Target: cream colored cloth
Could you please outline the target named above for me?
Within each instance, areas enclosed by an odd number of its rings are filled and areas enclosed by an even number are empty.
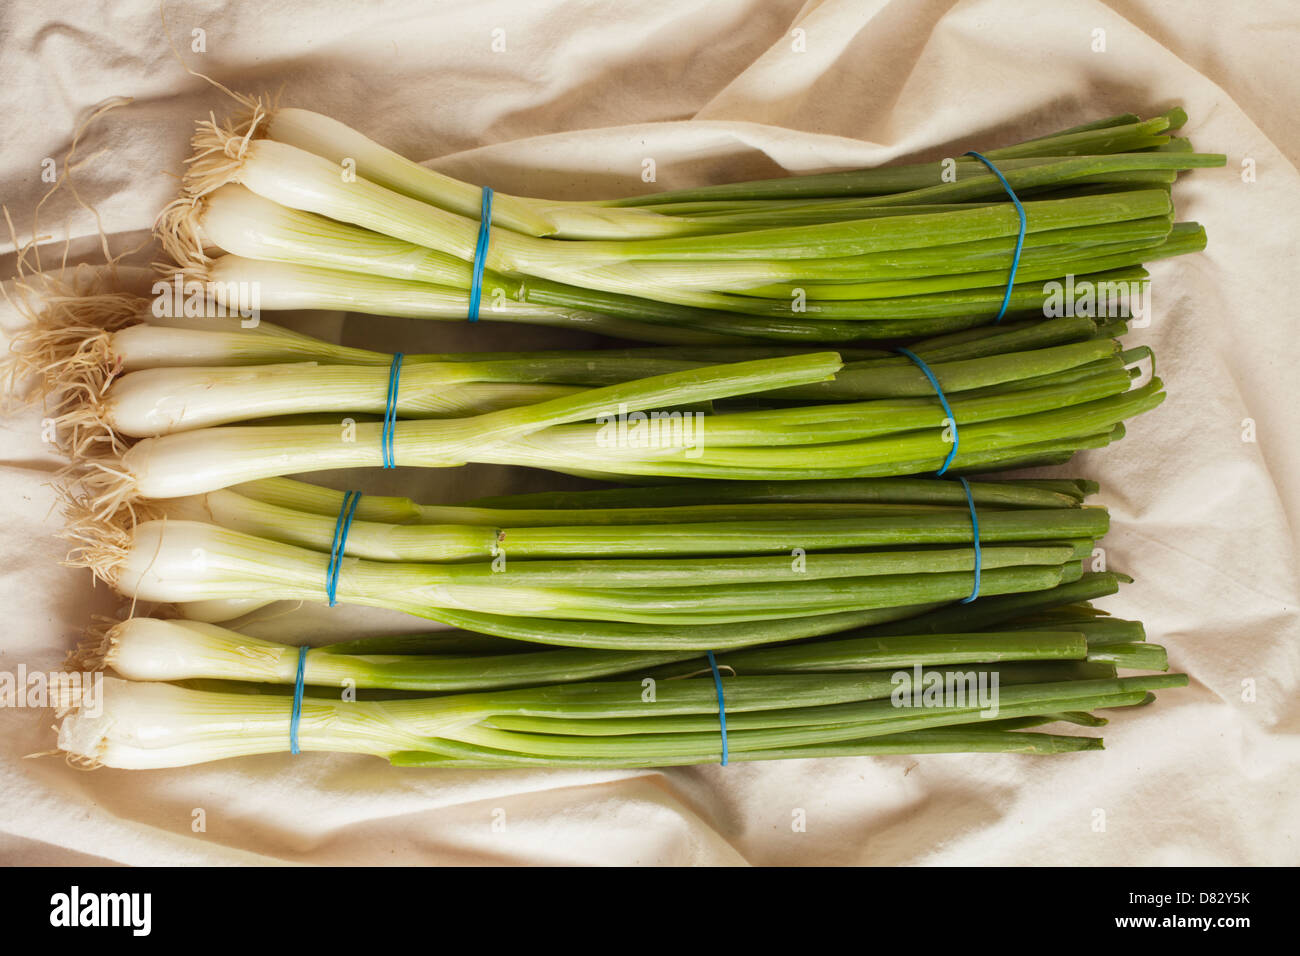
[[[805,3],[738,0],[327,2],[167,3],[168,26],[186,62],[241,91],[283,90],[281,102],[326,111],[396,149],[468,180],[534,196],[598,197],[692,184],[958,154],[1127,110],[1149,115],[1183,103],[1197,147],[1229,154],[1228,168],[1186,174],[1175,193],[1181,218],[1205,222],[1211,241],[1207,253],[1153,264],[1155,320],[1127,341],[1155,346],[1171,399],[1131,425],[1127,439],[1060,470],[1101,480],[1114,519],[1107,560],[1138,579],[1104,607],[1144,621],[1192,685],[1112,720],[1105,752],[1046,758],[971,755],[781,762],[647,772],[428,772],[394,769],[371,757],[275,755],[165,772],[74,771],[55,758],[21,759],[53,745],[48,710],[0,711],[0,860],[7,862],[442,864],[1293,864],[1297,862],[1297,543],[1299,480],[1295,391],[1300,203],[1294,53],[1300,21],[1290,0],[1238,4],[1003,0],[829,0]],[[223,96],[181,70],[163,36],[155,0],[96,5],[48,0],[5,6],[0,41],[4,200],[26,240],[45,158],[61,158],[86,108],[113,94],[136,98],[86,133],[76,183],[118,252],[140,238],[172,191],[194,117],[228,108]],[[4,420],[0,496],[0,669],[55,667],[90,616],[117,604],[82,571],[62,568],[48,479],[59,464],[40,440],[40,412],[29,409]],[[312,328],[376,349],[517,348],[576,341],[570,336],[501,326],[324,317]],[[363,486],[438,502],[555,482],[539,474],[478,467],[442,474],[370,474]],[[323,639],[361,624],[393,631],[420,625],[392,614],[307,609],[261,626],[261,631]],[[42,210],[41,223],[53,238],[95,236],[95,219],[61,194]],[[642,182],[643,160],[653,159],[658,182]],[[1253,419],[1258,441],[1243,442],[1244,420]]]

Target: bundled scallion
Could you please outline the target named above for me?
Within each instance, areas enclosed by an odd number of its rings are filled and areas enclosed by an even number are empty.
[[[1002,664],[1002,680],[1012,682],[1018,669],[1040,680],[1114,676],[1114,667],[1166,671],[1165,649],[1147,642],[1141,623],[1105,617],[1062,619],[1063,615],[1091,610],[1086,604],[1066,604],[1057,609],[1057,619],[1014,618],[968,632],[930,633],[918,622],[919,633],[876,634],[868,627],[773,647],[745,648],[718,654],[718,664],[726,673],[741,675],[883,671],[892,669],[973,664]],[[303,660],[305,686],[320,697],[339,690],[419,692],[456,692],[586,680],[618,676],[663,679],[692,676],[711,668],[696,649],[631,651],[584,648],[542,648],[465,632],[446,631],[393,637],[366,637],[310,649]],[[296,682],[299,649],[204,622],[132,617],[94,636],[69,661],[81,670],[110,669],[127,679],[191,682],[198,687],[220,687],[211,681],[233,681],[282,691]],[[1070,599],[1067,586],[1042,593],[1049,601]],[[1111,584],[1103,574],[1085,580],[1094,591]],[[993,599],[986,596],[974,610],[980,611]]]
[[[131,599],[196,607],[210,620],[227,601],[233,616],[270,601],[327,601],[388,607],[476,632],[538,643],[617,650],[701,650],[775,643],[906,617],[973,593],[976,567],[971,516],[961,487],[935,478],[899,482],[840,482],[830,489],[803,482],[803,499],[763,503],[743,488],[717,503],[592,509],[422,509],[383,498],[354,518],[333,562],[339,516],[320,513],[337,494],[292,481],[267,482],[149,506],[150,514],[124,509],[108,520],[86,508],[74,513],[73,536],[83,547],[77,559]],[[1079,506],[1089,488],[977,481],[970,486],[979,516],[979,592],[987,596],[1049,589],[1077,579],[1109,521],[1105,509]],[[402,523],[370,518],[403,509]],[[460,511],[466,523],[448,523]]]
[[[1125,422],[1164,400],[1163,382],[1134,367],[1151,354],[1118,341],[1144,306],[1146,263],[1204,248],[1204,229],[1175,219],[1172,188],[1180,172],[1225,163],[1173,134],[1187,121],[1181,108],[1144,121],[1127,113],[956,160],[710,186],[623,199],[563,202],[491,192],[430,170],[319,114],[241,98],[242,116],[199,122],[181,196],[160,215],[156,231],[168,256],[151,301],[96,285],[85,295],[51,293],[13,343],[10,372],[59,402],[51,420],[79,482],[66,490],[73,565],[89,568],[141,613],[96,633],[68,663],[118,677],[60,688],[59,750],[86,767],[158,768],[292,750],[371,754],[401,766],[631,768],[749,760],[901,753],[1067,753],[1101,748],[1101,739],[1040,729],[1105,724],[1094,711],[1151,703],[1157,690],[1187,683],[1169,664],[1138,622],[1113,619],[1090,604],[1128,579],[1095,563],[1110,519],[1087,480],[924,479],[1058,463],[1124,436]],[[314,308],[458,321],[481,292],[484,318],[578,329],[660,346],[578,351],[390,354],[326,342],[261,319],[262,311]],[[335,491],[288,477],[344,467],[455,467],[471,462],[515,465],[622,483],[623,487],[490,498],[450,505]],[[247,634],[260,609],[279,601],[361,605],[399,611],[451,628],[305,648]]]
[[[393,356],[337,345],[264,323],[245,329],[235,320],[159,320],[149,314],[143,299],[88,297],[82,304],[35,317],[14,341],[14,371],[37,376],[37,394],[62,396],[56,434],[75,455],[101,442],[118,449],[122,439],[157,436],[216,424],[277,421],[291,423],[373,419],[386,411]],[[398,419],[465,417],[572,395],[582,390],[723,363],[796,357],[800,351],[791,347],[694,347],[516,353],[417,354],[404,356],[392,407]],[[1122,353],[1111,338],[1125,331],[1123,322],[1099,324],[1084,316],[1033,323],[1015,323],[914,342],[910,349],[929,363],[946,391],[984,399],[1015,390],[1023,400],[1013,414],[1120,392],[1129,385],[1123,367],[1146,354],[1142,348]],[[846,364],[833,381],[751,394],[747,403],[730,402],[730,409],[787,408],[798,403],[897,399],[933,401],[933,387],[911,360],[890,351],[857,349],[840,352]],[[924,410],[924,401],[877,407],[902,430]]]
[[[719,760],[718,701],[713,680],[661,681],[654,703],[644,703],[642,681],[591,682],[406,700],[352,701],[304,697],[296,732],[302,750],[367,754],[384,757],[396,765],[468,769],[547,767],[634,768],[710,763]],[[1000,752],[1047,754],[1100,749],[1098,737],[1023,732],[1058,719],[1057,714],[1146,704],[1153,690],[1187,685],[1182,674],[1000,685],[988,671],[971,670],[969,676],[999,685],[996,708],[978,699],[961,704],[895,704],[890,693],[907,686],[870,674],[725,677],[729,759],[736,761],[909,753]],[[103,701],[91,707],[69,698],[57,743],[69,759],[86,766],[155,769],[290,749],[291,699],[285,696],[191,690],[166,683],[125,681],[105,679]]]
[[[396,765],[471,769],[539,767],[624,768],[735,761],[909,753],[986,752],[1056,754],[1100,749],[1099,737],[1034,730],[1053,723],[1098,728],[1107,720],[1091,711],[1151,703],[1155,690],[1186,685],[1186,675],[1119,676],[1118,669],[1166,670],[1164,649],[1147,643],[1140,623],[1110,618],[1087,601],[1116,590],[1117,574],[1089,574],[1072,584],[1037,593],[984,597],[958,612],[951,605],[900,621],[767,648],[741,649],[718,655],[720,694],[699,651],[538,650],[470,633],[366,637],[307,651],[196,622],[129,618],[81,647],[69,663],[80,668],[108,668],[132,680],[109,679],[93,699],[67,694],[58,747],[76,764],[141,769],[180,766],[244,755],[287,751],[293,736],[302,749],[382,755]],[[301,661],[305,689],[297,721],[292,696]],[[954,613],[961,613],[968,629],[951,633]],[[416,697],[411,693],[448,692],[450,696]],[[719,707],[726,708],[727,730],[721,728]]]
[[[496,193],[481,287],[486,318],[576,326],[655,342],[676,331],[705,342],[781,340],[839,343],[931,335],[986,325],[999,315],[1020,222],[997,175],[973,158],[726,186],[627,201],[557,202]],[[224,308],[323,308],[439,319],[464,319],[479,228],[482,190],[412,163],[329,117],[296,108],[267,108],[249,98],[244,114],[227,122],[200,121],[181,197],[161,217],[158,232],[183,279],[200,283]],[[1223,155],[1196,153],[1173,133],[1187,118],[1178,108],[1147,121],[1124,115],[986,153],[1024,202],[1026,233],[1009,315],[1040,317],[1051,295],[1044,283],[1070,276],[1129,298],[1146,280],[1142,263],[1203,248],[1205,233],[1197,223],[1174,223],[1170,188],[1179,171],[1225,163]]]
[[[168,498],[197,494],[252,480],[335,468],[377,466],[388,460],[426,468],[477,462],[523,465],[587,476],[746,479],[858,478],[934,472],[944,463],[958,438],[925,374],[902,355],[862,359],[845,368],[838,353],[811,353],[706,366],[698,360],[619,355],[586,361],[565,355],[415,363],[395,395],[396,428],[372,419],[387,406],[388,370],[372,365],[310,365],[143,370],[126,374],[104,389],[70,389],[74,407],[61,418],[74,426],[73,447],[83,453],[88,443],[77,430],[107,434],[109,448],[120,452],[122,436],[160,435],[138,441],[107,463],[93,462],[103,498],[111,507],[128,496]],[[1132,368],[1146,350],[1125,351],[1111,338],[1091,338],[1045,348],[985,354],[980,340],[940,345],[932,368],[948,397],[953,417],[962,427],[952,468],[966,471],[1060,462],[1082,448],[1100,447],[1123,435],[1123,421],[1159,405],[1164,393],[1157,377],[1134,389]],[[457,400],[446,397],[456,380],[524,378],[509,385],[560,391],[561,396],[462,418],[420,419]],[[615,384],[598,383],[666,367],[679,369]],[[197,427],[241,418],[258,424]],[[290,415],[286,424],[266,424],[266,416]],[[693,404],[731,399],[710,411]],[[292,416],[315,413],[307,423]]]

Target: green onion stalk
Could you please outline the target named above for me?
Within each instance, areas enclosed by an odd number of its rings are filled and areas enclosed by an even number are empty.
[[[1115,676],[1116,667],[1167,670],[1165,649],[1148,642],[1141,622],[1117,619],[1094,607],[1091,600],[1112,595],[1127,578],[1114,572],[1093,572],[1049,590],[991,597],[986,594],[966,605],[934,607],[898,621],[860,626],[775,645],[740,645],[718,657],[726,672],[751,674],[880,669],[913,665],[1037,661],[1035,679]],[[309,693],[331,693],[341,687],[388,692],[448,692],[577,680],[631,674],[671,677],[692,675],[709,666],[698,650],[623,650],[600,648],[538,648],[533,644],[468,631],[444,630],[434,632],[368,635],[309,649],[304,658],[304,684]],[[219,689],[234,685],[203,683],[230,680],[245,688],[269,691],[296,680],[297,650],[201,621],[134,617],[110,627],[96,626],[68,662],[81,671],[108,668],[129,679],[180,681]]]
[[[584,229],[599,229],[605,237],[620,238],[639,227],[643,237],[682,231],[683,227],[653,216],[603,211],[622,206],[695,204],[690,213],[716,215],[754,208],[753,199],[794,199],[880,196],[927,187],[942,181],[942,164],[931,163],[817,176],[797,176],[762,182],[732,184],[608,201],[563,203],[497,194],[496,205],[501,226],[523,234],[584,239]],[[293,108],[267,108],[262,102],[243,97],[247,115],[231,122],[230,132],[242,136],[271,138],[340,164],[350,158],[358,175],[397,192],[470,217],[480,210],[480,190],[408,160],[341,123],[319,113]],[[989,159],[1016,161],[1046,156],[1069,156],[1180,148],[1169,134],[1187,122],[1185,114],[1177,108],[1146,122],[1131,114],[1114,116],[1007,147],[985,151]],[[970,173],[984,169],[975,160],[962,156],[955,165]]]
[[[644,681],[596,681],[399,700],[335,700],[305,695],[295,727],[290,696],[192,690],[167,683],[108,679],[93,701],[68,691],[57,747],[77,764],[135,769],[174,767],[246,755],[289,751],[292,728],[302,751],[358,753],[383,757],[398,765],[472,769],[522,767],[626,768],[698,764],[720,760],[719,699],[712,679],[661,680],[649,696]],[[922,670],[917,684],[871,672],[722,677],[727,721],[726,745],[730,761],[893,753],[990,752],[1060,753],[1099,748],[1097,738],[1027,733],[1024,728],[1056,719],[1059,714],[1147,704],[1155,690],[1186,685],[1185,674],[1001,684],[999,670],[972,668],[960,673],[963,696],[948,692],[945,672]],[[924,695],[937,682],[944,693]]]
[[[47,393],[62,383],[105,388],[113,375],[145,369],[304,363],[389,367],[393,354],[336,344],[262,320],[253,325],[235,316],[155,316],[148,299],[123,293],[78,296],[60,303],[58,309],[30,310],[29,323],[16,333],[9,359],[21,376],[50,376],[38,381]],[[490,353],[498,360],[533,359],[542,381],[577,384],[570,378],[585,360],[603,363],[582,373],[580,384],[607,384],[624,379],[622,368],[641,369],[635,377],[675,370],[695,364],[712,364],[800,354],[808,350],[795,345],[722,345],[670,346]],[[911,350],[928,361],[951,361],[1123,335],[1127,328],[1122,320],[1100,320],[1078,315],[1033,322],[1010,322],[907,342]],[[477,362],[486,356],[481,352],[404,354],[403,364]],[[897,363],[900,357],[890,349],[840,348],[846,363],[866,362]],[[69,366],[85,367],[86,372],[71,373]]]
[[[486,318],[584,326],[636,339],[646,327],[708,337],[694,344],[739,341],[855,342],[933,335],[987,325],[999,314],[1021,220],[998,178],[980,163],[965,157],[951,166],[924,164],[724,187],[658,202],[554,202],[496,193],[481,286]],[[321,114],[247,101],[247,113],[225,123],[199,122],[181,197],[164,212],[157,229],[179,281],[196,283],[224,308],[247,308],[254,289],[259,309],[323,308],[437,319],[464,319],[478,234],[481,190],[410,162]],[[1174,223],[1171,187],[1179,171],[1224,164],[1223,155],[1198,153],[1170,134],[1187,119],[1178,108],[1153,119],[1075,130],[988,153],[1023,200],[1026,234],[1018,274],[1008,302],[1011,318],[1041,318],[1053,295],[1046,284],[1070,277],[1129,296],[1141,294],[1146,262],[1203,249],[1206,234],[1197,223]]]
[[[1169,665],[1164,647],[1146,642],[1141,623],[1106,618],[1098,621],[997,627],[967,632],[871,636],[870,628],[805,641],[719,653],[718,666],[727,673],[748,675],[880,671],[910,667],[1036,662],[1021,669],[1032,680],[1114,675],[1114,668],[1166,671]],[[305,687],[413,692],[453,692],[570,682],[617,676],[660,679],[694,676],[711,667],[698,651],[626,651],[580,648],[545,648],[452,631],[387,637],[367,637],[309,649],[302,659]],[[300,650],[280,642],[252,637],[211,623],[188,620],[133,617],[94,634],[70,659],[69,665],[81,670],[110,669],[126,679],[162,681],[233,681],[282,690],[295,684]],[[1010,682],[1020,672],[1010,667],[1001,678]],[[1090,666],[1071,664],[1057,667],[1060,662],[1091,662]]]
[[[695,580],[696,568],[706,568],[711,575],[768,574],[779,580],[797,568],[788,556],[848,547],[893,547],[890,556],[854,557],[851,567],[858,573],[929,568],[970,569],[968,552],[961,547],[941,555],[934,550],[969,541],[969,506],[962,487],[946,480],[894,478],[845,481],[759,482],[711,482],[508,497],[463,505],[420,505],[408,498],[364,495],[357,500],[341,553],[377,561],[491,561],[497,575],[523,558],[533,563],[527,574],[541,574],[538,559],[635,558],[694,559],[694,564],[622,563],[618,576],[623,581],[670,583]],[[139,504],[116,524],[83,515],[73,525],[85,525],[84,542],[111,538],[139,517],[203,522],[264,539],[327,552],[332,549],[338,518],[348,503],[343,493],[290,478],[262,480],[193,497]],[[968,487],[980,514],[999,513],[983,521],[983,538],[1002,533],[1024,541],[1044,516],[1030,513],[1051,508],[1069,524],[1055,529],[1070,536],[1048,542],[1048,548],[1070,547],[1072,558],[1088,557],[1092,540],[1106,531],[1103,509],[1060,515],[1061,509],[1076,509],[1096,488],[1096,483],[1063,479],[1048,482],[972,480]],[[206,620],[228,620],[269,603],[269,599],[207,597],[185,603],[185,615]],[[810,571],[805,562],[797,571],[804,576],[839,576],[839,565],[819,559]],[[1005,552],[995,557],[985,546],[986,561],[1014,560],[1031,555],[1062,557],[1058,551]],[[720,555],[769,557],[728,569],[715,562]],[[907,547],[922,554],[903,555],[897,549]]]
[[[89,568],[132,599],[196,607],[210,621],[224,605],[229,618],[272,601],[326,601],[387,607],[477,632],[538,643],[617,650],[703,650],[798,639],[908,616],[972,593],[976,566],[969,505],[952,497],[961,487],[931,479],[897,482],[835,482],[836,488],[796,488],[807,500],[763,502],[738,491],[731,503],[586,509],[446,508],[424,510],[400,499],[377,499],[351,521],[337,564],[331,560],[339,517],[323,513],[338,494],[293,481],[264,482],[175,501],[148,503],[149,513],[125,507],[107,519],[88,505],[72,513],[71,537],[81,545],[72,562]],[[1091,486],[974,482],[981,546],[979,592],[987,596],[1049,589],[1076,579],[1108,524],[1106,509],[1078,505]],[[403,523],[370,519],[395,513]]]
[[[402,465],[449,467],[474,462],[523,465],[594,477],[677,477],[745,480],[874,477],[936,472],[959,441],[951,465],[959,471],[990,470],[1059,460],[1082,448],[1100,447],[1120,437],[1124,420],[1158,406],[1165,395],[1159,378],[1132,388],[1139,351],[1123,352],[1115,340],[1095,339],[1049,348],[938,363],[936,373],[949,397],[953,420],[961,423],[958,437],[921,370],[895,361],[847,370],[837,353],[817,353],[697,367],[617,384],[588,388],[557,398],[464,418],[400,421],[391,433],[393,460]],[[128,496],[167,498],[194,495],[252,480],[345,467],[371,467],[383,464],[386,427],[377,421],[232,425],[192,428],[138,441],[107,464],[91,460],[105,501],[114,506]],[[252,415],[294,407],[294,394],[325,403],[307,388],[277,384],[281,369],[262,370],[265,401],[246,395],[248,378],[236,372],[230,389],[215,387],[207,371],[179,406],[168,405],[165,394],[175,383],[166,375],[160,392],[144,383],[140,417],[129,431],[148,431],[150,410],[161,408],[180,426],[239,414],[242,406]],[[750,404],[707,413],[686,405],[742,397]],[[363,403],[362,391],[379,392],[386,379],[372,369],[369,382],[345,401]],[[471,363],[446,363],[434,369],[451,369]],[[406,408],[418,400],[412,390]]]
[[[383,414],[387,405],[392,361],[330,364],[313,361],[240,364],[240,350],[226,347],[227,339],[241,339],[241,333],[167,329],[183,333],[188,347],[228,353],[230,365],[190,364],[194,354],[176,355],[177,366],[156,366],[157,350],[149,351],[150,366],[139,368],[137,338],[112,340],[97,362],[64,362],[44,392],[68,396],[67,409],[57,420],[61,428],[98,428],[125,437],[148,437],[205,426],[283,416],[330,413]],[[655,349],[582,352],[480,353],[473,357],[404,356],[393,407],[400,418],[456,418],[573,395],[580,390],[706,367],[721,359],[741,361],[797,356],[745,346],[695,355],[685,348],[672,358]],[[995,337],[928,348],[936,377],[948,392],[1066,382],[1104,371],[1118,373],[1126,361],[1136,361],[1146,350],[1121,351],[1117,341],[1099,336],[1040,348],[1018,349],[1016,341],[1030,338],[1014,330]],[[849,362],[833,384],[788,388],[762,395],[769,402],[929,396],[934,388],[911,360],[883,353]],[[1067,320],[1061,333],[1075,339],[1086,330]],[[66,358],[83,351],[84,342],[67,339]],[[1084,319],[1084,327],[1096,335],[1097,326]]]
[[[752,504],[614,509],[591,512],[521,512],[518,524],[509,510],[463,509],[472,522],[500,519],[500,523],[396,523],[353,518],[344,548],[344,553],[378,561],[462,562],[512,558],[539,559],[707,556],[700,561],[716,560],[719,554],[786,554],[795,549],[823,551],[828,549],[943,544],[969,536],[970,511],[965,503],[950,505],[824,504],[776,505]],[[151,503],[151,512],[175,520],[206,521],[238,532],[329,552],[337,515],[318,514],[267,503],[226,489],[193,498]],[[990,540],[1033,540],[1033,534],[1050,524],[1050,534],[1069,540],[1100,536],[1106,529],[1105,509],[984,508],[976,504]],[[670,571],[646,571],[646,582],[670,581]],[[840,576],[829,565],[800,571],[809,575]],[[435,510],[451,518],[463,510],[449,506]],[[865,574],[871,562],[863,562],[857,569]],[[990,552],[985,563],[999,559]]]
[[[938,507],[962,507],[968,503],[965,492],[959,485],[926,477],[795,481],[701,481],[648,486],[620,486],[581,491],[526,493],[477,499],[460,505],[425,505],[403,496],[364,495],[356,507],[356,520],[397,524],[467,524],[517,528],[569,525],[657,524],[742,519],[814,519],[857,518],[909,511],[922,512]],[[990,508],[1070,508],[1079,506],[1100,487],[1094,482],[1081,479],[983,479],[968,481],[974,504]],[[345,499],[342,492],[288,477],[248,482],[229,489],[230,494],[294,512],[337,517]],[[203,516],[221,523],[220,510],[206,505],[221,498],[202,497]],[[277,532],[265,522],[256,532],[275,538]],[[283,528],[285,516],[275,512]]]
[[[385,411],[393,355],[337,345],[264,322],[247,329],[236,319],[159,319],[149,314],[146,302],[115,295],[90,297],[34,317],[16,336],[9,362],[13,376],[34,379],[33,398],[59,398],[56,435],[74,457],[100,445],[121,448],[123,438],[152,437],[202,426],[242,422],[302,424],[334,414],[368,422]],[[398,418],[459,418],[571,396],[582,390],[719,364],[798,356],[801,350],[788,346],[693,347],[491,353],[405,354],[394,405]],[[1113,337],[1124,332],[1124,323],[1098,323],[1083,316],[1036,323],[1016,323],[916,341],[911,349],[930,364],[946,392],[986,397],[1003,390],[1053,385],[1126,385],[1120,368],[1146,355],[1146,349],[1120,350]],[[931,397],[934,389],[910,359],[882,350],[851,349],[840,352],[845,364],[834,381],[755,394],[749,405],[781,406],[810,401]]]
[[[843,365],[834,351],[700,367],[577,392],[527,406],[507,408],[467,418],[402,422],[390,444],[400,463],[440,467],[466,463],[476,448],[487,448],[556,424],[585,421],[615,412],[624,415],[700,402],[827,380]],[[387,427],[378,423],[233,427],[190,430],[135,443],[113,467],[91,462],[111,489],[109,496],[114,505],[134,493],[159,499],[210,490],[243,480],[288,473],[369,463],[371,446],[381,456],[372,462],[380,465],[387,459],[380,447]],[[181,448],[186,441],[231,438],[237,431],[244,435],[234,443],[243,446],[244,460],[220,466],[204,475],[196,468],[195,447]],[[704,413],[673,411],[670,423],[679,430],[693,428]],[[224,454],[214,444],[202,457]],[[266,440],[280,442],[273,452]]]
[[[964,598],[973,588],[974,551],[968,545],[937,551],[864,554],[646,560],[642,559],[458,562],[377,561],[350,557],[342,560],[335,591],[338,602],[385,607],[456,625],[484,615],[506,619],[534,640],[563,644],[620,647],[626,643],[615,631],[602,637],[600,623],[640,625],[641,642],[704,648],[718,645],[714,637],[691,638],[696,626],[791,621],[843,613],[884,611]],[[190,520],[151,520],[89,546],[83,561],[125,596],[154,603],[237,599],[326,601],[330,555]],[[1086,510],[1074,521],[1038,519],[1039,525],[990,515],[989,541],[1015,541],[1018,547],[987,547],[980,582],[981,593],[996,594],[1049,588],[1080,574],[1076,546],[1030,547],[1018,543],[1076,536],[1084,522],[1105,523]],[[915,519],[917,540],[962,541],[955,517],[944,522]],[[818,541],[818,529],[784,528],[763,543],[789,543],[791,553],[800,550],[799,540]],[[663,526],[620,528],[637,537],[668,537]],[[592,632],[584,641],[567,635],[574,626]],[[554,537],[554,529],[531,529],[533,536]],[[656,638],[654,625],[666,626]]]

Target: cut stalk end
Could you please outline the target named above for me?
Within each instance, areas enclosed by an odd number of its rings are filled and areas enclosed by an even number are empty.
[[[120,642],[119,635],[126,622],[119,622],[112,618],[96,616],[86,630],[84,639],[67,655],[64,666],[70,670],[94,672],[105,670],[112,665],[116,650]]]

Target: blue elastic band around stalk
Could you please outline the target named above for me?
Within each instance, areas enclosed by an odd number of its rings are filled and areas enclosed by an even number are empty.
[[[722,746],[721,753],[721,766],[727,766],[729,754],[724,695],[720,674],[713,650],[708,650],[707,655],[713,675],[717,695]]]
[[[299,728],[301,717],[305,680],[305,663],[308,647],[300,646],[299,651],[290,726],[290,752],[295,755],[300,753],[299,738]]]
[[[989,159],[974,151],[968,151],[965,155],[973,157],[982,163],[998,178],[1014,205],[1019,215],[1019,232],[1002,305],[994,322],[1000,322],[1008,308],[1013,289],[1027,229],[1027,215],[1020,201],[1006,178]]]
[[[489,186],[482,189],[482,200],[479,231],[472,266],[472,275],[468,311],[468,321],[476,322],[479,317],[483,273],[490,235],[490,231],[493,191]]]
[[[404,353],[396,353],[391,363],[381,441],[381,447],[384,469],[396,468],[394,447],[393,446],[397,416],[397,401],[401,369]]]
[[[358,491],[347,491],[344,496],[336,522],[327,573],[326,588],[329,606],[336,606],[336,594],[342,559],[345,553],[346,539],[354,518],[362,494]]]
[[[974,553],[974,581],[972,593],[961,601],[961,603],[971,603],[979,596],[982,564],[982,558],[978,517],[970,485],[966,478],[958,476],[958,480],[961,484],[965,492],[971,517]]]
[[[959,434],[955,417],[937,378],[927,364],[917,355],[908,349],[900,347],[895,350],[908,357],[923,373],[934,389],[948,421],[951,425],[953,434],[952,446],[940,469],[936,472],[936,476],[943,476],[957,454],[959,443]]]
[[[924,360],[910,350],[900,347],[895,350],[913,361],[926,377],[934,389],[953,431],[953,439],[952,446],[940,469],[936,473],[936,477],[942,477],[949,467],[957,452],[959,444],[959,433],[955,417],[937,378]],[[966,598],[962,599],[962,603],[969,603],[979,597],[982,561],[978,519],[972,492],[966,478],[957,477],[965,492],[970,512],[973,532],[974,560],[974,585],[972,593]]]

